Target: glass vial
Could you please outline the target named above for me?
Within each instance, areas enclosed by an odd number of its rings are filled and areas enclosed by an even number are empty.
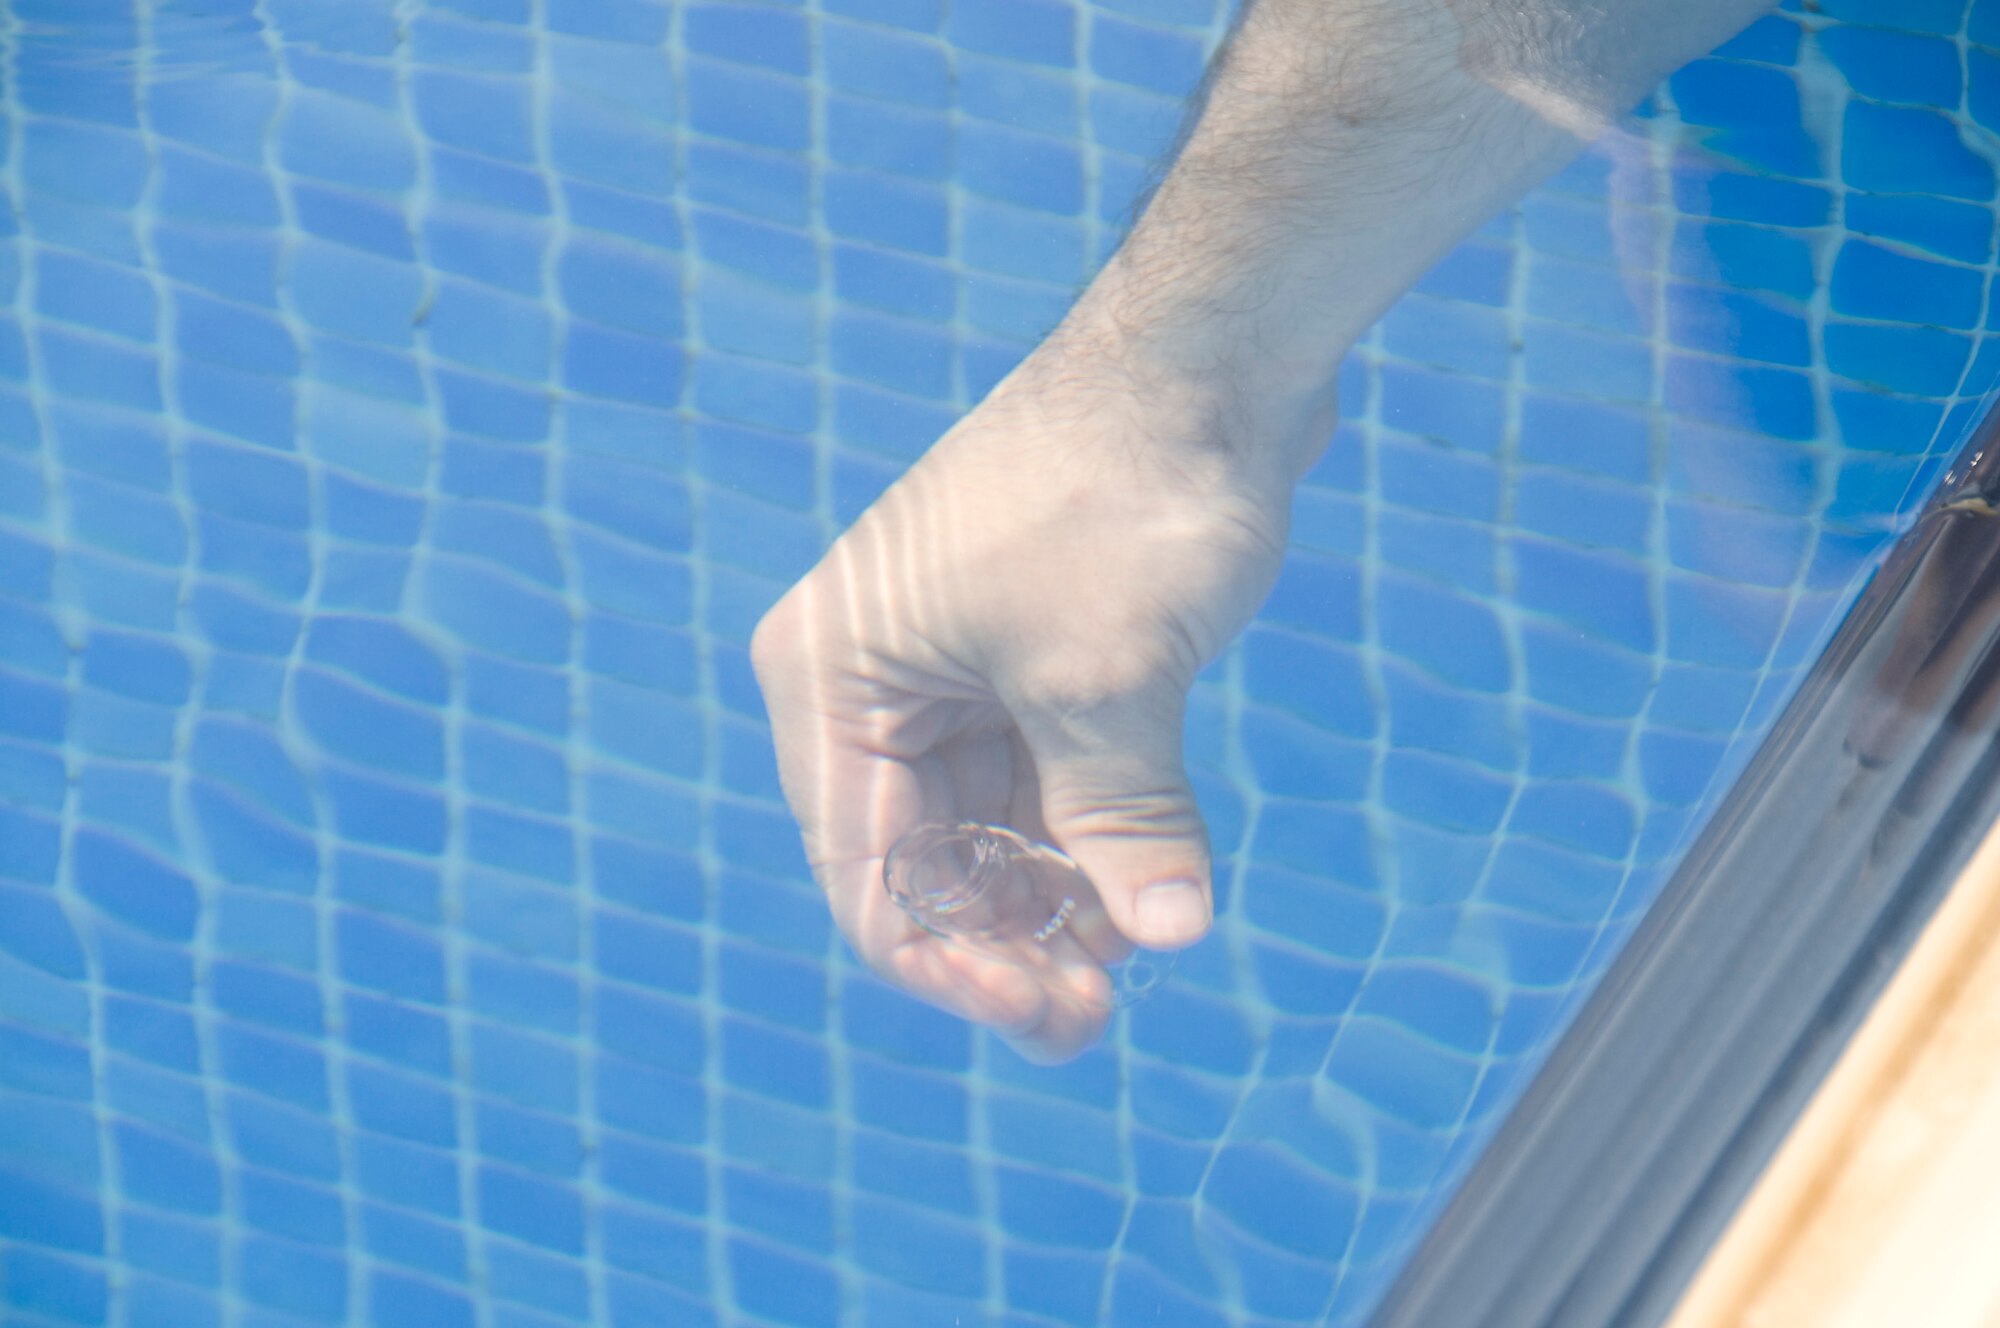
[[[899,839],[884,860],[884,884],[891,898],[926,931],[986,955],[1038,970],[1064,970],[1080,964],[1101,968],[1110,979],[1110,1004],[1121,1009],[1146,996],[1164,981],[1175,963],[1175,953],[1136,949],[1111,923],[1094,886],[1076,863],[1056,849],[1030,840],[1006,827],[969,822],[918,826]]]

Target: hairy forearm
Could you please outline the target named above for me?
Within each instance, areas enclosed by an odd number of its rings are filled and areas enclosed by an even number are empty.
[[[1080,352],[1113,353],[1123,368],[1172,386],[1225,384],[1242,399],[1282,403],[1323,395],[1341,355],[1399,294],[1456,242],[1586,145],[1659,79],[1752,21],[1771,0],[1248,0],[1248,8],[1210,72],[1180,151],[1136,225],[1061,329]]]

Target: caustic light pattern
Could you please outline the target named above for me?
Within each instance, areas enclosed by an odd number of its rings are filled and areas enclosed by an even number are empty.
[[[1450,255],[1371,332],[1344,370],[1340,434],[1298,496],[1293,553],[1263,614],[1196,687],[1188,749],[1220,859],[1218,930],[1082,1061],[1045,1071],[884,988],[849,961],[802,866],[744,649],[757,617],[856,513],[1048,330],[1112,244],[1228,17],[1213,0],[218,1],[11,0],[0,48],[0,1304],[9,1325],[923,1325],[1357,1325],[1789,692],[1992,388],[2000,2],[1827,0],[1778,12],[1675,76],[1616,134]]]

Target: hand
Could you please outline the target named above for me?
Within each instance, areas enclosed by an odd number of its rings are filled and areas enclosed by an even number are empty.
[[[1113,925],[1140,946],[1177,949],[1198,940],[1212,919],[1209,850],[1180,756],[1185,699],[1196,673],[1249,621],[1279,569],[1298,454],[1261,447],[1272,426],[1203,389],[1145,384],[1054,336],[930,449],[766,616],[753,639],[752,659],[770,711],[783,786],[836,922],[865,963],[892,983],[955,1014],[995,1028],[1027,1058],[1051,1063],[1075,1056],[1098,1038],[1109,1013],[1097,1002],[924,932],[885,895],[882,858],[903,832],[926,821],[984,820],[1008,825],[1067,851],[1097,885]],[[1324,439],[1333,424],[1330,394],[1292,414],[1291,432]]]

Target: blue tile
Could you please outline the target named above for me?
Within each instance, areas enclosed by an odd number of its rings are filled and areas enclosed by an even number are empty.
[[[347,1091],[354,1122],[365,1129],[404,1140],[448,1149],[458,1147],[454,1095],[430,1079],[421,1079],[381,1066],[351,1062],[347,1071]]]
[[[824,1113],[805,1110],[767,1099],[743,1094],[725,1093],[720,1102],[722,1122],[721,1150],[724,1157],[767,1172],[824,1184],[832,1178],[835,1158],[835,1131],[831,1120]]]
[[[696,427],[697,468],[706,480],[797,510],[810,509],[817,488],[815,450],[808,441],[787,435],[706,421]]]
[[[1507,376],[1513,336],[1506,313],[1462,300],[1431,297],[1419,291],[1397,302],[1383,319],[1384,346],[1394,355],[1485,378],[1504,380]]]
[[[1762,666],[1779,633],[1785,612],[1784,592],[1727,584],[1703,578],[1672,576],[1667,579],[1665,601],[1668,652],[1677,660],[1733,668],[1754,668]]]
[[[599,1139],[599,1178],[607,1188],[650,1205],[696,1215],[705,1213],[708,1200],[708,1164],[701,1154],[689,1150],[665,1147],[609,1132]]]
[[[832,367],[839,373],[890,390],[933,399],[947,398],[951,392],[951,336],[920,324],[862,312],[834,314],[828,333]]]
[[[1384,647],[1423,666],[1439,679],[1475,691],[1496,692],[1507,688],[1511,671],[1503,632],[1491,609],[1484,604],[1412,578],[1385,572],[1377,578],[1378,633]]]
[[[942,23],[944,0],[827,0],[826,7],[829,12],[924,32],[936,32]]]
[[[110,835],[84,829],[73,836],[71,847],[71,876],[80,894],[115,918],[152,935],[184,942],[192,937],[199,906],[191,880],[178,869]]]
[[[796,365],[807,365],[815,359],[818,337],[818,318],[812,302],[800,295],[758,281],[739,279],[725,271],[703,272],[693,301],[706,349]],[[706,354],[697,362],[696,375],[704,387],[711,372]],[[747,413],[763,413],[753,404]]]
[[[1818,48],[1827,55],[1857,95],[1875,100],[1930,106],[1955,106],[1961,87],[1957,47],[1949,40],[1877,28],[1833,25],[1817,33]]]
[[[433,1076],[444,1077],[452,1073],[451,1032],[442,1016],[399,1003],[350,991],[344,993],[341,1004],[346,1038],[352,1048],[389,1063]]]
[[[464,560],[440,556],[425,561],[419,581],[437,622],[469,644],[529,663],[557,663],[567,656],[570,631],[567,607],[559,600],[505,576]]]
[[[1673,187],[1675,205],[1685,213],[1770,226],[1814,227],[1824,225],[1831,213],[1832,198],[1824,187],[1774,175],[1752,175],[1718,170],[1676,170]]]
[[[1844,202],[1843,221],[1849,231],[1897,241],[1968,263],[1983,263],[1992,251],[1992,226],[1990,214],[1984,207],[1942,199],[1910,195],[1882,195],[1851,193]]]
[[[1607,718],[1624,718],[1638,714],[1653,683],[1651,663],[1646,657],[1581,638],[1573,628],[1558,629],[1531,624],[1522,629],[1522,647],[1529,696],[1565,711]]]
[[[1818,12],[1839,21],[1948,35],[1957,30],[1964,12],[1963,0],[1910,0],[1889,6],[1878,0],[1819,0]]]
[[[514,1301],[540,1308],[568,1323],[583,1320],[588,1316],[590,1295],[586,1274],[581,1263],[570,1257],[542,1254],[527,1246],[509,1246],[507,1258],[493,1266],[488,1276],[493,1296],[503,1301]],[[550,1322],[542,1315],[518,1315],[518,1322],[538,1325]]]
[[[370,1275],[367,1292],[368,1322],[388,1328],[472,1328],[474,1321],[473,1304],[464,1294],[432,1283],[376,1269]]]
[[[1508,304],[1514,257],[1511,247],[1471,240],[1459,244],[1411,287],[1414,293],[1501,308]],[[1408,296],[1398,306],[1408,304]]]
[[[99,1203],[66,1186],[52,1185],[0,1166],[0,1218],[0,1235],[13,1241],[92,1254],[101,1253],[104,1247],[103,1215]],[[10,1249],[10,1261],[20,1250],[19,1244]]]
[[[60,395],[154,413],[161,408],[158,365],[154,355],[74,335],[44,323],[37,331],[36,341],[48,386]],[[191,411],[190,418],[201,419]]]
[[[732,1167],[723,1172],[723,1211],[736,1227],[818,1255],[833,1254],[835,1224],[832,1192],[828,1186],[801,1184]]]
[[[458,1170],[454,1154],[405,1143],[383,1136],[358,1132],[353,1136],[354,1172],[359,1189],[365,1194],[421,1212],[454,1218],[459,1212],[459,1189]]]
[[[1516,595],[1520,606],[1572,624],[1600,639],[1638,651],[1651,651],[1656,637],[1645,565],[1609,554],[1590,553],[1522,536],[1509,544],[1516,577]]]
[[[134,132],[37,117],[24,118],[21,168],[29,193],[46,192],[70,201],[129,209],[137,203],[147,172],[145,147]]]
[[[854,1118],[858,1124],[870,1125],[905,1139],[928,1139],[947,1143],[964,1141],[968,1136],[969,1095],[962,1081],[949,1074],[906,1068],[863,1052],[849,1056],[848,1075]],[[861,1139],[877,1137],[856,1132],[857,1150]]]
[[[293,1240],[338,1248],[345,1245],[347,1238],[340,1194],[332,1189],[245,1169],[237,1171],[233,1177],[238,1214],[244,1226]]]
[[[834,162],[940,181],[950,173],[954,156],[951,123],[943,114],[836,94],[828,96],[826,108],[827,152]]]
[[[816,1110],[825,1110],[832,1101],[832,1072],[823,1042],[728,1016],[722,1020],[722,1073],[732,1086]]]
[[[345,1260],[294,1244],[256,1236],[241,1236],[236,1247],[237,1284],[244,1299],[314,1321],[336,1323],[344,1320],[347,1308]]]
[[[702,987],[704,963],[701,942],[694,932],[676,927],[651,923],[629,916],[601,911],[592,918],[593,966],[602,976],[683,995],[698,996]]]
[[[119,1215],[119,1245],[126,1259],[137,1269],[166,1276],[194,1286],[215,1287],[220,1285],[221,1241],[213,1224],[128,1209]]]
[[[551,163],[560,174],[631,193],[663,198],[672,193],[672,148],[665,136],[636,116],[619,113],[608,103],[559,88],[548,97],[546,132]],[[787,139],[797,132],[784,108],[765,118],[734,100],[746,94],[745,82],[755,87],[767,81],[729,67],[710,64],[699,79],[688,80],[691,99],[699,86],[702,109],[697,124],[745,133],[761,133]],[[571,194],[572,216],[576,219],[578,197],[598,197],[604,206],[612,203],[608,197]],[[607,218],[598,214],[584,224],[602,226]],[[743,141],[762,142],[763,138],[749,137]],[[565,179],[566,193],[574,187]]]
[[[1128,84],[1171,97],[1184,97],[1191,93],[1201,77],[1206,61],[1203,43],[1197,36],[1097,14],[1088,25],[1089,65],[1092,72],[1113,82]]]
[[[1533,316],[1634,335],[1648,334],[1652,320],[1652,283],[1649,279],[1615,275],[1595,266],[1538,258],[1530,267],[1524,309]]]
[[[547,181],[532,171],[434,145],[429,152],[433,186],[440,198],[508,210],[531,216],[545,215],[550,209]]]
[[[1063,67],[1073,66],[1076,55],[1075,11],[1071,6],[1051,0],[966,0],[951,7],[946,36],[959,48],[1031,63]]]
[[[1994,191],[1993,167],[1963,144],[1954,121],[1936,111],[1885,106],[1856,101],[1847,106],[1842,135],[1842,176],[1851,187],[1882,193],[1924,193],[1978,201],[1990,200]]]
[[[589,395],[671,409],[679,403],[685,370],[680,349],[651,339],[622,334],[579,323],[569,323],[562,339],[562,383],[567,389]]]
[[[1127,1202],[1124,1196],[1108,1187],[1052,1174],[1003,1165],[994,1168],[993,1183],[1000,1228],[1015,1238],[1037,1244],[1091,1250],[1109,1249],[1125,1222]]]
[[[6,1263],[0,1270],[0,1302],[25,1314],[46,1313],[69,1323],[106,1323],[111,1301],[109,1284],[104,1270],[33,1248],[11,1247]]]
[[[35,308],[45,317],[94,328],[138,343],[154,340],[158,305],[150,283],[142,271],[96,261],[59,251],[37,250],[34,258]]]
[[[960,126],[957,145],[959,180],[973,191],[1017,206],[1064,215],[1080,213],[1084,200],[1082,156],[1078,148],[1067,139],[971,121]]]
[[[1639,753],[1644,786],[1649,797],[1666,804],[1693,804],[1703,797],[1721,761],[1725,746],[1725,739],[1705,735],[1697,736],[1666,730],[1653,730],[1641,735]]]
[[[527,164],[535,161],[530,90],[525,81],[421,69],[411,72],[409,94],[417,125],[432,142],[502,160]]]
[[[1801,37],[1801,28],[1796,22],[1776,14],[1770,14],[1759,19],[1713,52],[1718,58],[1790,65],[1796,61]]]
[[[824,211],[827,227],[837,235],[928,255],[942,256],[947,250],[947,207],[942,190],[883,175],[837,169],[828,171],[824,181]]]
[[[1969,329],[1977,324],[1984,298],[1984,275],[1977,269],[1909,257],[1878,245],[1850,239],[1841,248],[1833,268],[1829,293],[1832,310],[1851,317]]]
[[[614,1057],[592,1058],[598,1118],[611,1125],[640,1132],[657,1142],[697,1144],[706,1138],[706,1093],[700,1082]]]
[[[632,43],[657,46],[665,39],[669,13],[666,6],[653,0],[557,0],[550,7],[546,22],[550,30],[621,43]]]
[[[945,48],[936,42],[895,35],[872,27],[831,20],[820,23],[819,32],[826,80],[833,89],[940,110],[951,103],[950,78]]]
[[[684,15],[683,34],[688,48],[701,54],[774,69],[803,77],[809,69],[808,32],[804,16],[779,9],[750,8],[712,3],[692,5]]]
[[[466,21],[438,11],[419,15],[406,26],[412,55],[419,65],[449,65],[492,73],[526,73],[533,66],[533,45],[526,33],[511,32],[492,24]]]
[[[1310,726],[1258,709],[1247,711],[1240,724],[1240,737],[1252,776],[1261,790],[1282,796],[1358,802],[1367,796],[1373,761],[1372,749],[1362,744],[1329,737]]]
[[[1382,762],[1380,801],[1383,808],[1406,817],[1469,834],[1490,834],[1499,824],[1512,795],[1513,783],[1468,762],[1416,752],[1390,751]]]
[[[341,979],[368,988],[428,1004],[442,1004],[445,997],[444,956],[438,941],[429,933],[362,912],[342,910],[335,916]]]
[[[1222,1328],[1229,1320],[1204,1299],[1195,1299],[1166,1279],[1149,1264],[1136,1260],[1125,1260],[1117,1266],[1111,1281],[1110,1312],[1107,1328],[1136,1328],[1150,1320],[1158,1322],[1163,1314],[1172,1314],[1172,1322],[1185,1328]]]
[[[1717,129],[1707,144],[1713,149],[1776,175],[1809,178],[1819,174],[1818,147],[1804,131],[1798,84],[1787,69],[1702,58],[1683,68],[1668,80],[1677,110],[1685,122]]]
[[[1797,522],[1744,509],[1700,504],[1673,502],[1666,509],[1668,553],[1676,567],[1746,584],[1788,588],[1802,571],[1812,533]]]
[[[985,59],[965,51],[956,53],[955,66],[958,110],[965,115],[1004,122],[1019,128],[1074,139],[1080,128],[1077,88],[1069,80],[1009,61]]]
[[[1530,319],[1523,334],[1523,358],[1529,387],[1589,397],[1601,401],[1646,402],[1653,390],[1653,347],[1648,341]]]
[[[1666,288],[1666,324],[1670,338],[1679,346],[1778,364],[1793,364],[1802,368],[1812,363],[1812,338],[1802,309],[1744,292],[1675,282]]]
[[[371,110],[348,100],[300,89],[287,98],[277,131],[279,157],[288,172],[362,190],[398,191],[407,188],[416,178],[416,157],[403,125],[395,116]]]
[[[572,896],[533,879],[470,866],[464,873],[460,886],[464,930],[471,936],[523,955],[567,963],[574,962],[578,951],[578,909]]]
[[[1972,338],[1936,328],[1852,323],[1830,320],[1824,331],[1827,368],[1833,373],[1895,392],[1944,397],[1956,391],[1974,345]]]
[[[541,297],[543,256],[551,237],[544,226],[494,214],[487,209],[441,207],[425,215],[421,232],[428,263],[435,269],[533,298]],[[396,329],[394,341],[408,341],[407,328]],[[409,272],[409,276],[421,281],[421,273]],[[418,315],[410,321],[419,322],[428,315]],[[393,340],[387,336],[370,339]]]
[[[325,1058],[315,1045],[252,1031],[238,1024],[222,1023],[215,1032],[224,1077],[243,1088],[313,1111],[326,1112],[329,1108]]]
[[[986,1282],[982,1241],[974,1228],[881,1199],[857,1195],[853,1202],[852,1258],[863,1270],[905,1287],[965,1298],[977,1298],[985,1294]]]
[[[1724,360],[1675,354],[1668,358],[1664,388],[1668,409],[1698,422],[1759,433],[1782,439],[1807,440],[1817,435],[1818,425],[1810,378],[1805,374],[1785,369],[1743,365]]]
[[[1574,398],[1526,393],[1521,404],[1519,448],[1521,459],[1640,485],[1647,481],[1650,473],[1647,418],[1636,410]]]
[[[804,1328],[831,1328],[838,1322],[841,1300],[840,1281],[831,1267],[818,1261],[801,1258],[740,1238],[729,1241],[726,1254],[739,1301],[746,1310],[779,1323]]]
[[[606,985],[597,988],[596,1026],[599,1045],[611,1052],[682,1074],[699,1074],[707,1054],[707,1040],[699,1007],[691,1003]]]
[[[799,80],[761,73],[695,57],[684,61],[689,124],[697,131],[738,142],[781,151],[800,152],[808,147],[811,139],[810,108],[804,84]],[[833,48],[829,45],[829,65],[833,65]]]
[[[211,997],[217,1009],[237,1018],[309,1037],[323,1036],[325,1025],[317,984],[300,977],[259,965],[222,961],[209,965],[208,980]]]
[[[901,460],[912,460],[958,421],[958,412],[905,396],[893,396],[851,383],[834,387],[834,427],[845,444]]]
[[[559,1179],[575,1179],[581,1175],[584,1163],[584,1144],[579,1130],[567,1120],[555,1116],[525,1112],[487,1102],[478,1103],[475,1112],[475,1134],[481,1157]]]
[[[1648,490],[1625,485],[1603,483],[1562,472],[1524,471],[1516,485],[1515,520],[1522,529],[1576,544],[1618,550],[1639,557],[1648,552],[1654,499]]]
[[[1283,624],[1318,635],[1357,641],[1362,634],[1362,565],[1350,559],[1300,552],[1286,562],[1259,615],[1268,622]]]
[[[806,225],[810,214],[811,171],[797,156],[698,140],[687,144],[684,170],[686,197],[699,202],[763,217],[792,226]]]
[[[442,887],[437,869],[343,846],[335,856],[333,868],[334,890],[339,897],[363,907],[433,924],[443,916],[440,901]]]
[[[1379,414],[1383,424],[1401,431],[1422,435],[1462,449],[1491,454],[1498,449],[1504,425],[1505,405],[1500,387],[1463,376],[1385,363],[1380,372]]]
[[[1754,674],[1699,666],[1669,665],[1663,670],[1661,680],[1648,711],[1649,721],[1666,726],[1733,733],[1743,720],[1751,700],[1755,682]]]

